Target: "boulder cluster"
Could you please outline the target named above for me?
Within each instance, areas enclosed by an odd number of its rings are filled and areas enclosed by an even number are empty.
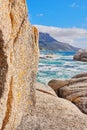
[[[83,113],[87,114],[87,73],[82,73],[84,74],[79,74],[73,77],[69,80],[52,80],[47,84],[52,87],[56,93],[58,97],[64,98],[70,101],[76,105]]]

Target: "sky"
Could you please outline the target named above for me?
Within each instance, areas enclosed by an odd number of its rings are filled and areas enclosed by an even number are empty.
[[[87,48],[87,0],[27,0],[27,3],[29,11],[29,19],[31,23],[32,24],[37,26],[39,30],[40,31],[49,33],[52,36],[58,40],[63,42],[70,43],[72,45],[83,48]]]

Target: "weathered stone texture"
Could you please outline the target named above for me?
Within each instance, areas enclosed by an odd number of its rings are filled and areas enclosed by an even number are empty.
[[[83,74],[79,74],[75,76],[69,80],[52,80],[48,83],[49,85],[50,86],[54,89],[58,96],[59,97],[61,97],[66,99],[70,101],[76,105],[83,113],[87,114],[87,73],[81,73]]]
[[[34,84],[36,76],[38,61],[38,33],[36,28],[31,26],[29,22],[28,23],[26,4],[24,0],[17,1],[15,0],[1,0],[0,3],[0,130],[15,130],[15,129],[20,123],[23,116],[24,116],[31,111],[33,105],[35,105],[35,89]]]
[[[87,116],[80,111],[75,105],[68,101],[64,99],[58,98],[52,89],[48,86],[46,86],[40,83],[36,83],[36,95],[37,103],[36,101],[35,111],[33,111],[32,115],[28,115],[24,117],[21,123],[16,130],[87,130]]]

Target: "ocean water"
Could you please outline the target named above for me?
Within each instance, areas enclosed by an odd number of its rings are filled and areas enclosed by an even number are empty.
[[[55,79],[69,79],[77,74],[85,72],[87,72],[87,62],[74,61],[73,58],[73,54],[74,56],[75,52],[65,52],[49,51],[44,51],[46,50],[40,52],[39,69],[38,67],[37,81],[41,82],[42,83],[47,84],[50,80]]]

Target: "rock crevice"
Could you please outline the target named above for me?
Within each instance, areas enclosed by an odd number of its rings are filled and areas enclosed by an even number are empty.
[[[7,57],[4,51],[4,43],[2,31],[0,29],[0,99],[2,97],[4,90],[4,85],[6,81],[6,75],[8,70]]]
[[[8,95],[7,104],[7,108],[4,120],[3,121],[2,127],[1,130],[4,130],[5,127],[9,121],[9,119],[11,112],[12,104],[13,96],[12,87],[13,81],[13,77],[11,77],[10,85],[10,89]]]

